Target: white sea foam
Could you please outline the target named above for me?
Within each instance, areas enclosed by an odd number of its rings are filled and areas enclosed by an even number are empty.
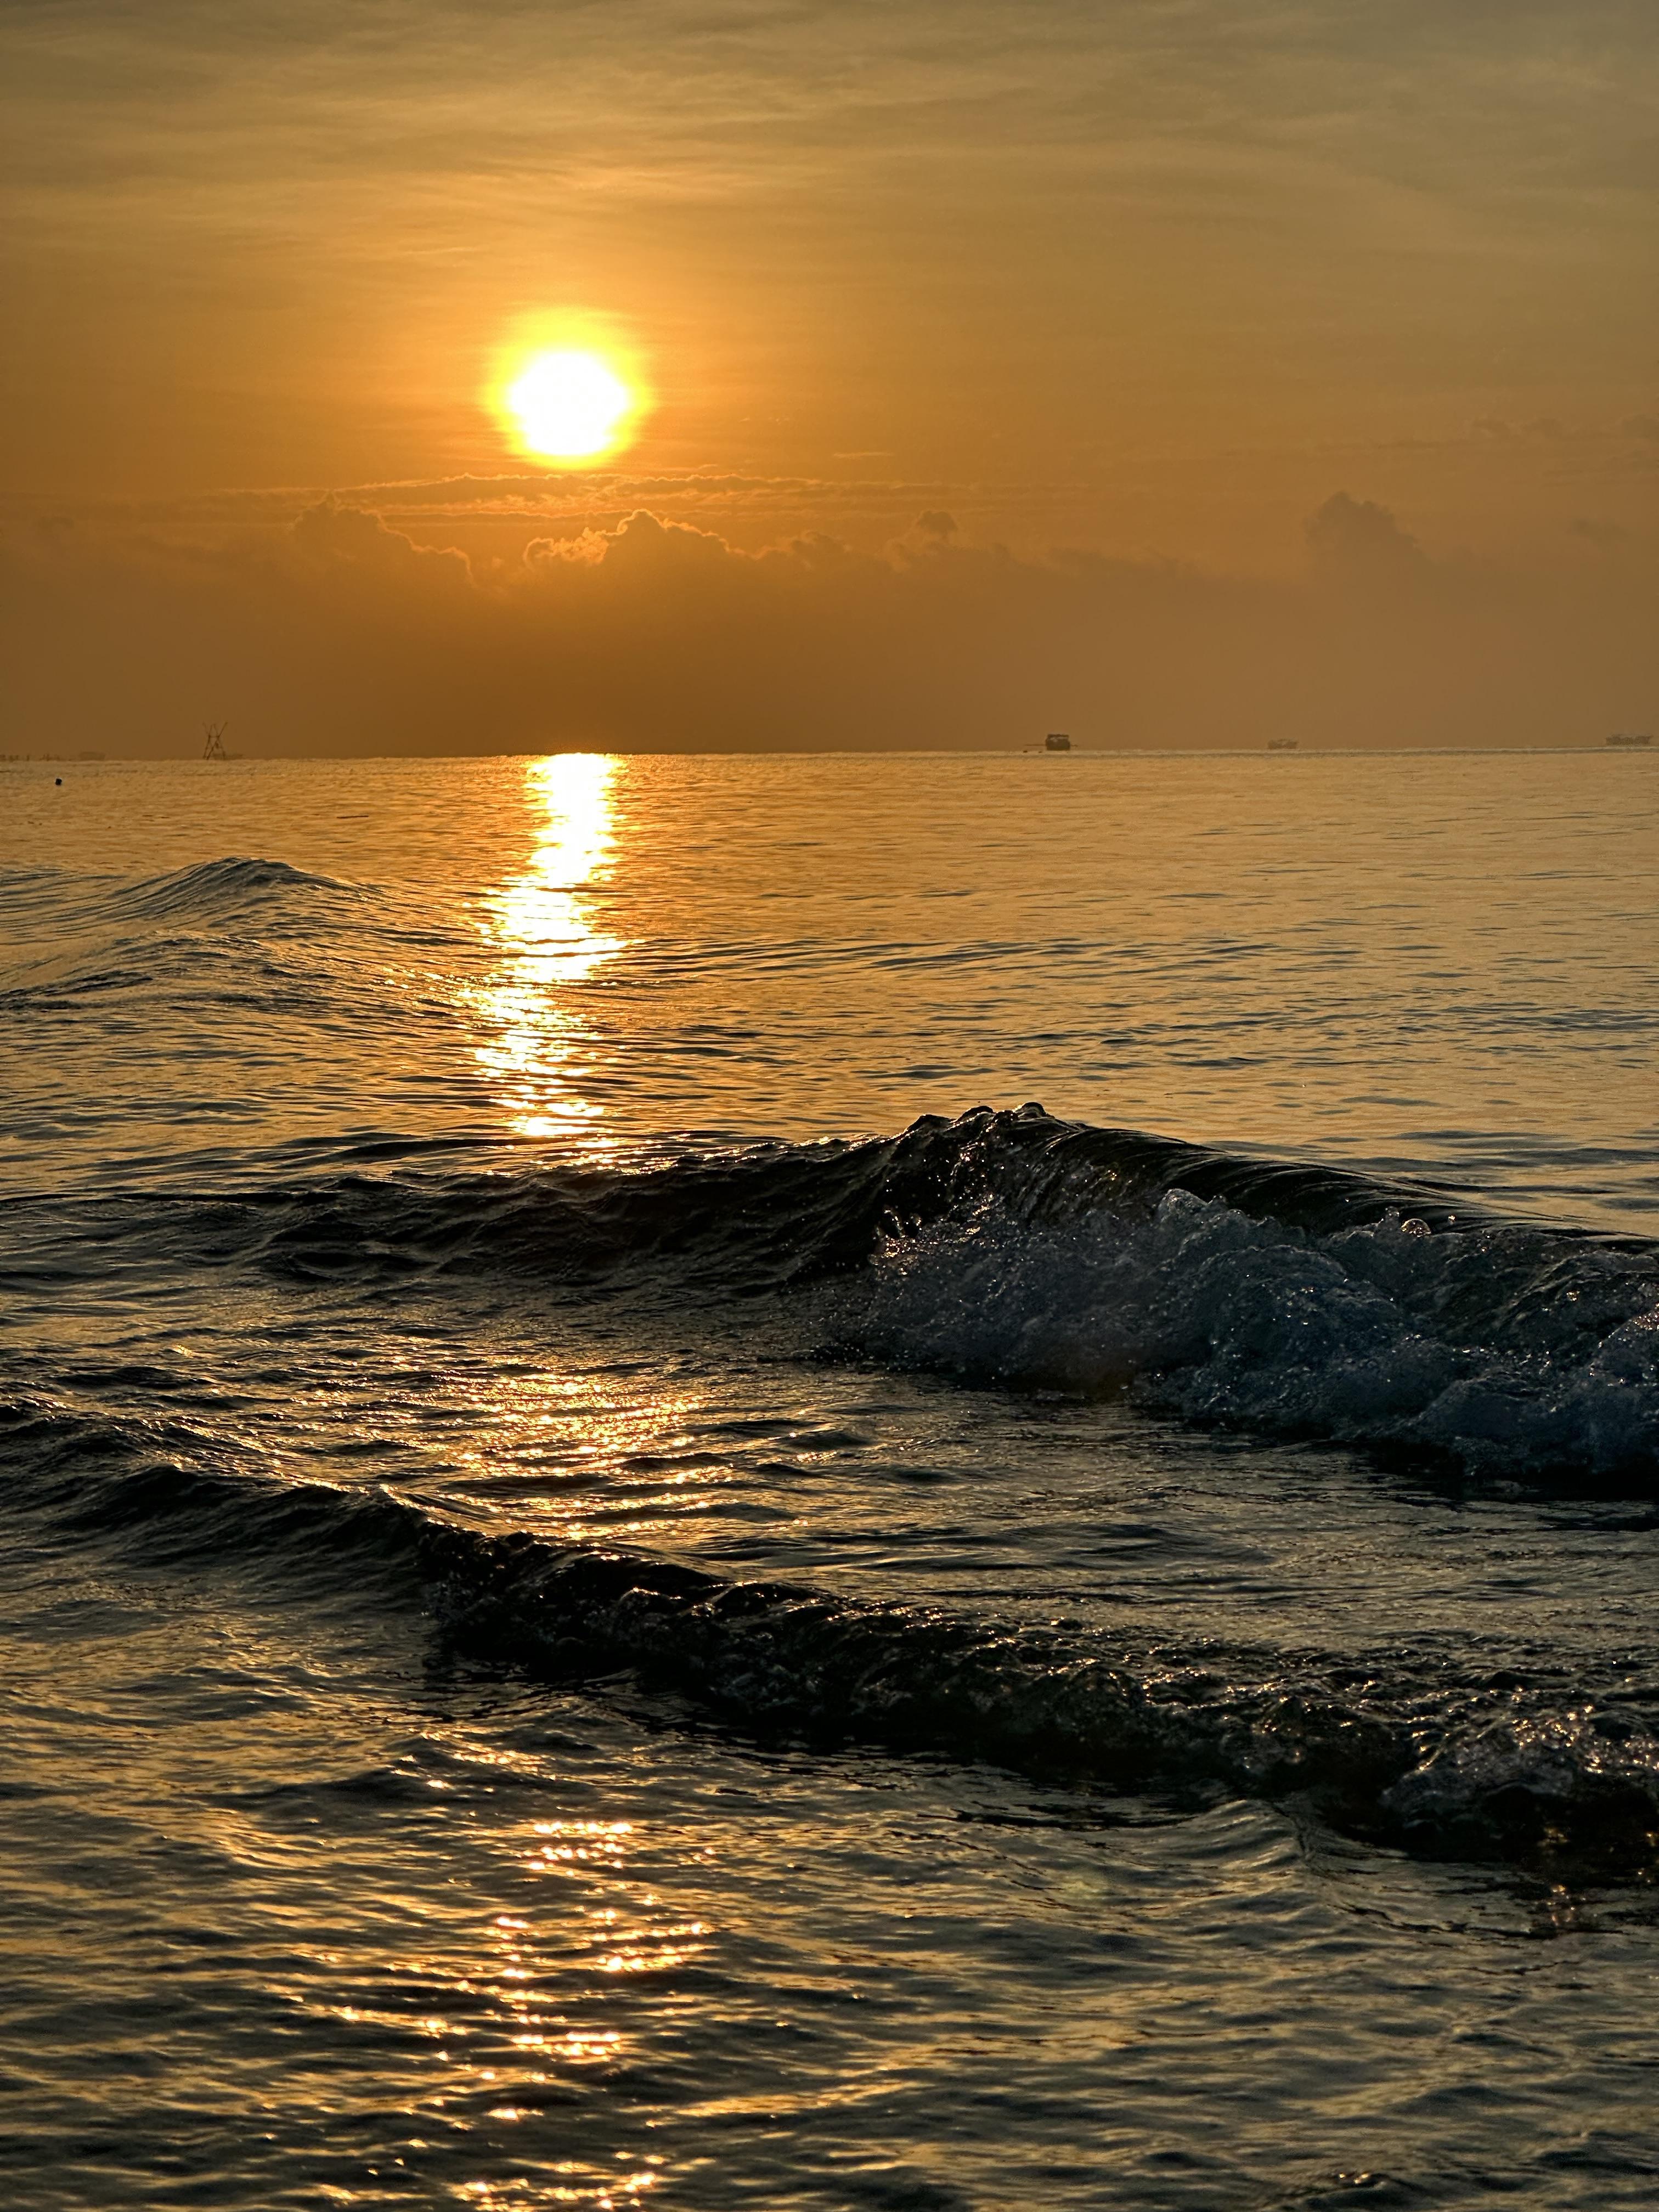
[[[1103,1208],[1053,1226],[1012,1220],[989,1201],[969,1216],[884,1241],[867,1284],[844,1303],[843,1325],[865,1351],[1015,1385],[1100,1394],[1130,1391],[1143,1401],[1192,1418],[1358,1443],[1433,1448],[1480,1474],[1520,1476],[1563,1471],[1595,1479],[1659,1468],[1659,1313],[1650,1261],[1581,1241],[1549,1252],[1538,1231],[1491,1228],[1438,1231],[1401,1214],[1324,1235],[1250,1217],[1224,1202],[1174,1189],[1145,1218]]]

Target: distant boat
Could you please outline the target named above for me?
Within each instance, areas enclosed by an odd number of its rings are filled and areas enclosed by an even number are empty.
[[[1635,733],[1616,732],[1608,736],[1605,742],[1608,747],[1620,749],[1645,748],[1650,746],[1653,741],[1651,733]]]
[[[1267,749],[1271,752],[1286,752],[1297,750],[1299,741],[1289,738],[1280,738],[1268,741]]]
[[[1044,750],[1052,753],[1069,752],[1072,749],[1072,742],[1069,735],[1062,733],[1049,733],[1044,739]]]
[[[226,762],[234,757],[225,749],[222,743],[222,733],[228,724],[222,723],[204,725],[205,740],[201,757],[205,761]]]

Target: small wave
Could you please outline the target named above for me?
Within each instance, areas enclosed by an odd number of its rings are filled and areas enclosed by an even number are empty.
[[[59,870],[12,872],[0,879],[14,928],[21,938],[54,939],[67,931],[78,935],[130,932],[134,923],[223,921],[300,895],[355,896],[357,887],[298,869],[277,860],[230,856],[138,879],[80,875]]]
[[[101,903],[105,912],[112,916],[166,918],[185,915],[227,917],[297,894],[320,891],[336,894],[349,893],[352,887],[326,877],[304,872],[278,860],[229,856],[105,890]]]
[[[360,896],[359,888],[267,860],[228,858],[134,882],[34,871],[9,905],[16,933],[15,956],[0,967],[0,1007],[27,1013],[93,997],[179,984],[181,975],[212,963],[217,996],[227,1005],[276,1012],[271,988],[322,1006],[338,986],[337,968],[301,957],[289,969],[275,960],[271,944],[250,943],[246,925],[280,920],[284,941],[294,933],[295,902]]]
[[[890,1604],[852,1601],[801,1584],[738,1581],[672,1561],[488,1534],[388,1492],[255,1478],[216,1464],[186,1425],[82,1413],[42,1400],[0,1404],[0,1457],[13,1469],[13,1499],[78,1539],[115,1547],[149,1566],[225,1565],[305,1587],[426,1609],[447,1644],[472,1661],[595,1691],[619,1678],[760,1739],[867,1745],[901,1753],[994,1764],[1034,1778],[1182,1798],[1217,1790],[1306,1807],[1338,1830],[1425,1854],[1509,1863],[1561,1878],[1648,1876],[1659,1863],[1659,1741],[1644,1711],[1561,1696],[1556,1684],[1451,1682],[1439,1660],[1414,1670],[1400,1653],[1375,1667],[1302,1656],[1291,1667],[1246,1652],[1125,1648],[1092,1638]]]
[[[875,1743],[890,1750],[995,1764],[1039,1779],[1066,1779],[1117,1790],[1178,1792],[1206,1786],[1310,1808],[1338,1830],[1434,1856],[1521,1864],[1556,1876],[1650,1875],[1659,1865],[1659,1741],[1645,1716],[1586,1702],[1556,1711],[1524,1688],[1428,1690],[1423,1680],[1304,1659],[1293,1673],[1252,1671],[1247,1655],[1111,1652],[1058,1633],[1009,1629],[908,1607],[854,1603],[790,1583],[738,1583],[701,1571],[613,1553],[556,1552],[530,1536],[469,1540],[459,1553],[448,1531],[428,1544],[428,1565],[447,1567],[434,1597],[450,1637],[467,1650],[555,1680],[584,1682],[619,1670],[757,1734]]]

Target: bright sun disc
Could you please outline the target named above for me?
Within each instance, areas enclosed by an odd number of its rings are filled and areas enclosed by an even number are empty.
[[[502,396],[507,410],[516,421],[523,446],[530,452],[558,460],[584,459],[605,453],[618,442],[636,403],[634,392],[605,362],[592,353],[560,349],[536,355],[506,387]]]

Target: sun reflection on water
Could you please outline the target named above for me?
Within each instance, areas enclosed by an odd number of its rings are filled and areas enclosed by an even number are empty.
[[[466,1377],[456,1442],[447,1439],[442,1492],[449,1507],[529,1527],[563,1544],[592,1541],[648,1544],[720,1510],[726,1496],[741,1485],[742,1474],[719,1436],[708,1434],[708,1392],[690,1382],[636,1395],[624,1379],[564,1368],[538,1352],[539,1365],[496,1363]],[[422,1401],[422,1417],[429,1425],[434,1417],[430,1401]]]
[[[477,1060],[495,1083],[512,1127],[528,1138],[582,1136],[589,1145],[608,1149],[615,1141],[594,1128],[605,1106],[583,1088],[593,1030],[568,994],[592,981],[624,945],[599,924],[604,884],[614,867],[613,783],[618,763],[613,757],[570,754],[527,762],[522,792],[537,840],[527,866],[493,898],[483,924],[487,939],[506,957],[503,967],[478,994],[478,1009],[492,1032],[476,1045]]]

